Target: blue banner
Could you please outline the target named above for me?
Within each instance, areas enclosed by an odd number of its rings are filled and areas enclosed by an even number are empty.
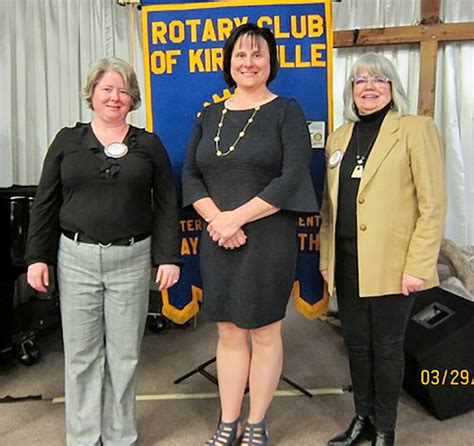
[[[222,73],[223,45],[233,28],[243,23],[252,22],[272,30],[277,40],[280,72],[269,88],[278,95],[296,98],[301,105],[308,121],[313,149],[311,171],[315,188],[320,203],[325,169],[324,146],[328,132],[332,127],[332,100],[331,96],[332,57],[331,0],[253,0],[216,2],[182,3],[142,1],[143,33],[147,115],[147,129],[158,134],[167,148],[179,186],[189,136],[195,119],[200,110],[207,105],[227,99],[232,93],[224,82]],[[187,209],[181,214],[183,268],[180,282],[168,291],[163,292],[163,315],[182,324],[198,312],[202,292],[198,261],[199,235],[203,224],[194,211]],[[327,297],[319,271],[319,215],[299,218],[298,244],[299,253],[293,294],[298,310],[307,317],[314,318],[326,310]]]

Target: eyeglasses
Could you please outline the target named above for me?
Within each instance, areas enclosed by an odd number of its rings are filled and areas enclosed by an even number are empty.
[[[390,81],[391,80],[384,76],[380,75],[374,75],[370,76],[356,76],[352,78],[351,77],[351,82],[355,85],[360,86],[364,86],[368,84],[370,78],[371,83],[375,85],[384,85],[390,82]]]

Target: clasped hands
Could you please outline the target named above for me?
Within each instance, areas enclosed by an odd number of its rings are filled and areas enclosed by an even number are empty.
[[[214,241],[220,246],[226,249],[231,250],[241,247],[246,243],[247,237],[233,211],[224,211],[217,214],[208,221],[207,231],[212,239]]]

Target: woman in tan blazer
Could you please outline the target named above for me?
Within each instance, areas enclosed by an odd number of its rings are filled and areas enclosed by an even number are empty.
[[[356,414],[347,430],[329,441],[328,445],[350,445],[372,439],[372,445],[382,446],[393,445],[398,400],[404,373],[404,336],[415,293],[436,286],[438,282],[436,266],[442,235],[445,208],[442,151],[438,133],[431,118],[407,115],[407,97],[394,66],[382,55],[367,53],[355,62],[344,90],[344,114],[348,122],[331,134],[326,148],[327,174],[322,210],[322,225],[320,233],[321,252],[320,269],[332,295],[336,290],[344,340],[348,348]]]

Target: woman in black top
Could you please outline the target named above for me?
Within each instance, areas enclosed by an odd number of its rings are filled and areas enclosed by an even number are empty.
[[[45,291],[49,283],[48,265],[58,264],[58,272],[65,356],[66,416],[68,444],[111,445],[132,445],[137,437],[135,410],[136,370],[147,312],[151,264],[158,266],[156,278],[161,290],[171,287],[179,280],[179,250],[180,244],[176,194],[170,162],[160,139],[154,134],[127,124],[126,119],[129,112],[140,106],[140,94],[136,76],[131,66],[123,60],[113,58],[98,60],[89,74],[83,96],[94,113],[92,123],[78,123],[75,127],[62,129],[55,138],[47,153],[31,216],[27,250],[29,284],[38,291]]]
[[[225,102],[211,105],[203,111],[194,128],[183,173],[184,205],[192,205],[208,224],[200,240],[200,258],[203,283],[203,310],[207,318],[217,323],[219,336],[217,358],[222,415],[218,430],[207,444],[212,445],[232,444],[240,434],[239,419],[243,395],[248,380],[250,389],[250,412],[241,445],[266,444],[267,438],[264,419],[281,374],[283,355],[281,335],[281,321],[284,317],[295,274],[297,213],[318,211],[309,171],[311,151],[308,129],[302,112],[296,101],[276,96],[266,87],[275,77],[278,68],[275,40],[271,32],[250,23],[235,29],[224,46],[224,76],[230,87],[237,86],[235,94]],[[252,356],[248,344],[249,336],[252,344]]]

